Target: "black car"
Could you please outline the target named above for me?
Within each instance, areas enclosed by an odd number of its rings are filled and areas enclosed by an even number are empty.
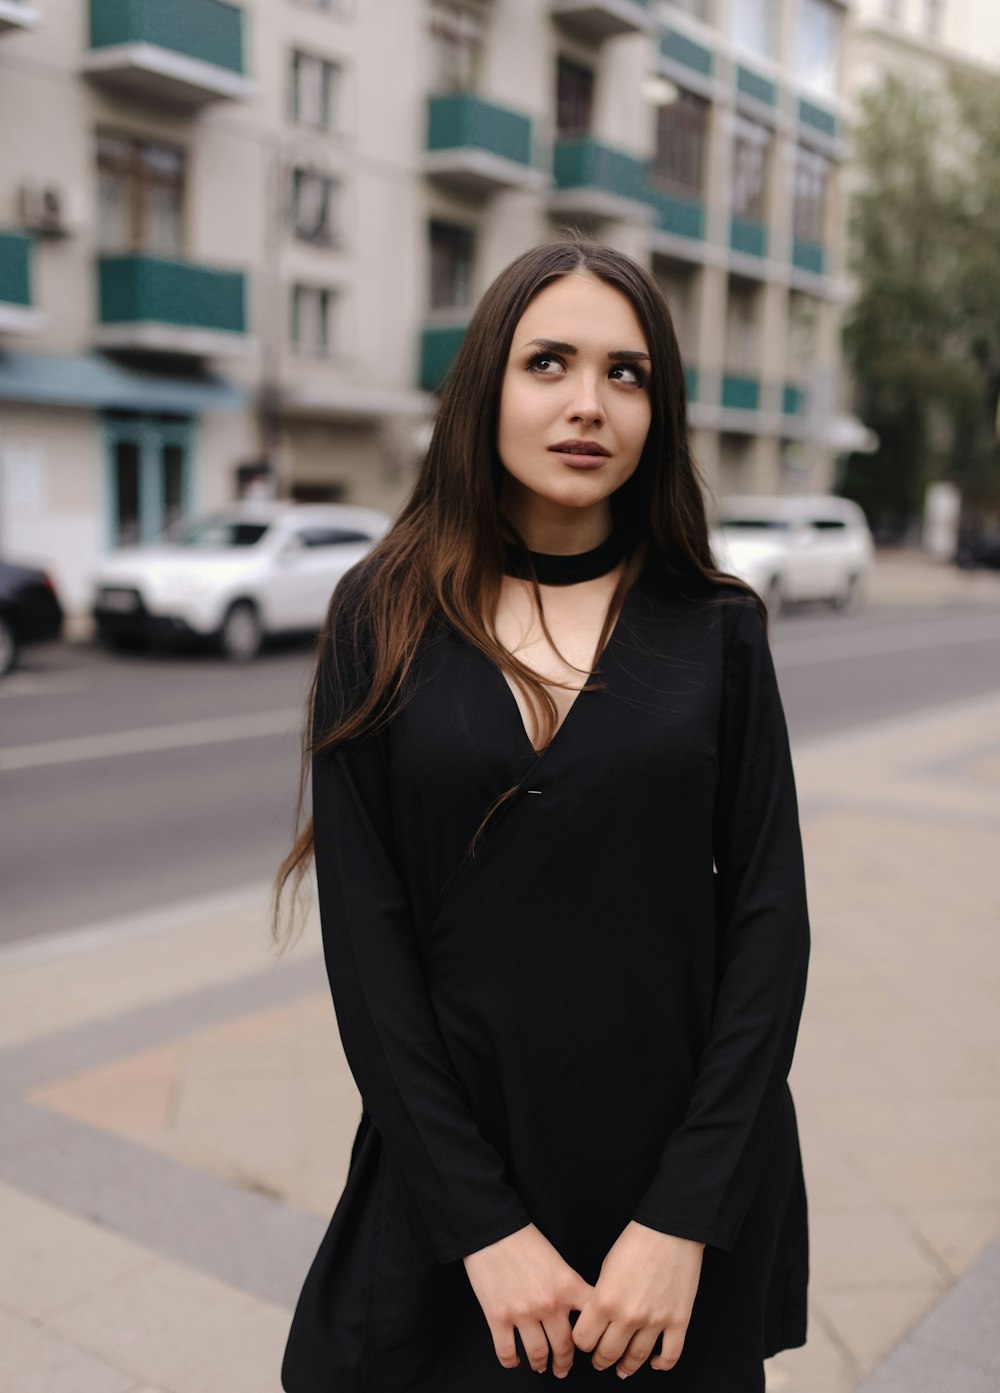
[[[0,677],[15,667],[20,648],[25,644],[59,638],[63,624],[63,610],[50,577],[41,569],[0,562]]]

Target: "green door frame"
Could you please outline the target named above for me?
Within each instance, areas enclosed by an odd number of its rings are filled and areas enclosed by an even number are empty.
[[[125,441],[137,444],[139,453],[139,512],[141,541],[146,542],[155,538],[163,529],[162,451],[164,446],[173,445],[181,449],[181,493],[183,512],[190,512],[194,505],[194,451],[197,421],[193,418],[164,418],[150,415],[107,413],[101,417],[104,465],[105,527],[105,547],[110,550],[116,547],[116,523],[117,509],[115,463],[115,446]]]

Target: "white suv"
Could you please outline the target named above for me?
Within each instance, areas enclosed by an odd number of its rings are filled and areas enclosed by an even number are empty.
[[[765,600],[773,614],[790,602],[822,599],[842,611],[853,611],[861,602],[874,553],[873,539],[861,507],[847,499],[831,496],[744,496],[724,498],[719,505],[719,519],[711,534],[712,550],[721,569],[749,583]]]
[[[233,661],[247,661],[256,655],[266,635],[320,629],[333,588],[345,571],[362,558],[391,525],[387,514],[363,507],[261,500],[230,504],[210,515],[182,520],[155,543],[120,549],[103,561],[96,575],[92,614],[100,640],[113,649],[141,646],[152,640],[200,639],[213,641]]]

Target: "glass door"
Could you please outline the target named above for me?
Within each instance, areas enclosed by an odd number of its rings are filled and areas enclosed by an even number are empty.
[[[107,488],[107,541],[111,549],[151,541],[192,506],[194,421],[190,419],[119,414],[107,414],[103,419]]]

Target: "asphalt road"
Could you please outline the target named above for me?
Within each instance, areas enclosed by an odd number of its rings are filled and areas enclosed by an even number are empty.
[[[297,790],[299,739],[311,659],[309,645],[272,650],[250,667],[238,669],[206,654],[112,657],[86,645],[53,645],[26,652],[21,670],[0,682],[0,768],[3,832],[0,841],[0,942],[90,925],[200,895],[268,881],[290,844]],[[849,617],[817,609],[780,618],[774,626],[774,651],[793,744],[822,734],[1000,689],[1000,610],[948,607],[873,607]]]

